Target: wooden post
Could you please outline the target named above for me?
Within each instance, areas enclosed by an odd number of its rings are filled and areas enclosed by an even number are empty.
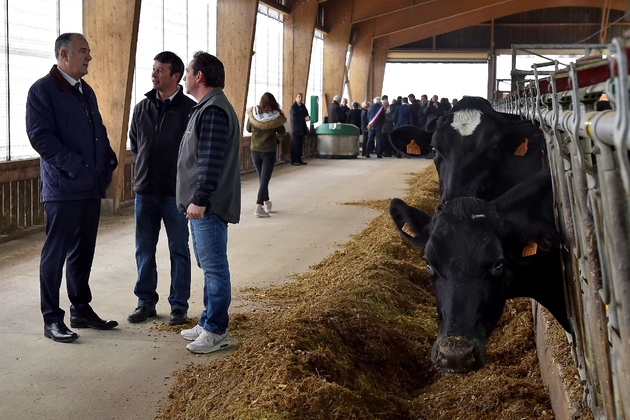
[[[119,166],[114,172],[112,182],[107,192],[108,202],[114,212],[119,209],[122,198],[124,166],[123,159],[126,148],[128,124],[135,59],[141,0],[120,1],[116,0],[83,0],[83,19],[84,33],[90,45],[93,59],[90,64],[89,73],[84,79],[94,88],[111,145],[119,160]]]
[[[337,1],[324,3],[325,26],[329,28],[329,32],[324,36],[324,55],[323,59],[324,63],[323,85],[324,101],[324,114],[322,117],[326,115],[326,111],[329,104],[335,95],[342,95],[346,56],[347,52],[352,25],[352,12],[354,0],[335,0]]]
[[[290,15],[285,15],[284,26],[283,94],[281,99],[282,108],[289,119],[288,110],[293,103],[296,94],[300,92],[306,95],[311,57],[312,45],[318,8],[318,0],[305,0],[303,1],[294,1]],[[307,98],[305,96],[304,103],[308,106]]]
[[[226,78],[224,92],[238,115],[241,129],[244,121],[251,69],[258,5],[258,0],[218,0],[217,29],[217,56],[222,62],[225,68]]]
[[[388,39],[385,37],[382,37],[374,39],[373,46],[374,55],[372,72],[373,76],[373,92],[374,96],[380,96],[385,93],[392,97],[398,93],[392,92],[382,92],[384,77],[386,63],[389,50]]]
[[[352,95],[351,101],[356,101],[360,103],[364,101],[371,102],[373,92],[369,88],[369,83],[372,73],[372,53],[374,24],[374,20],[367,20],[354,25],[353,29],[356,35],[352,38],[356,39],[351,63],[350,64],[350,72],[349,82]]]

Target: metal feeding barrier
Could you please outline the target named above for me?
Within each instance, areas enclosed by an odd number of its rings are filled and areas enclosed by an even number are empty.
[[[596,419],[630,419],[630,128],[629,67],[630,41],[616,37],[609,46],[607,58],[589,56],[577,60],[564,69],[556,70],[544,78],[538,78],[537,65],[533,66],[534,80],[524,81],[515,92],[494,105],[498,111],[516,114],[540,124],[547,142],[547,160],[553,177],[554,201],[558,228],[562,235],[565,284],[568,304],[567,310],[573,331],[569,339],[584,386],[584,397]]]

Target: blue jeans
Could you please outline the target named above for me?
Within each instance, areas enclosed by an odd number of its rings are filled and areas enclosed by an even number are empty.
[[[252,160],[255,166],[259,179],[259,187],[256,204],[263,205],[265,201],[269,201],[269,193],[268,186],[274,168],[276,156],[276,152],[260,152],[251,150],[251,154]]]
[[[199,267],[204,271],[204,309],[197,323],[206,330],[218,334],[222,334],[227,330],[229,318],[228,311],[231,301],[231,290],[230,275],[227,256],[227,223],[217,216],[206,214],[201,220],[190,220],[191,232],[195,256]]]
[[[172,309],[188,310],[188,301],[190,297],[191,279],[191,264],[188,237],[189,237],[187,220],[184,215],[177,210],[175,197],[149,194],[136,194],[135,200],[136,250],[136,259],[138,276],[134,290],[135,294],[138,298],[138,306],[144,306],[150,309],[154,309],[159,299],[157,291],[158,276],[156,258],[156,250],[162,219],[166,230],[170,255],[171,275],[170,293],[168,300]]]

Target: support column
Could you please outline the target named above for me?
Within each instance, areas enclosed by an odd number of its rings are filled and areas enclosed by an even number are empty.
[[[385,67],[386,66],[389,47],[388,39],[385,37],[382,37],[374,39],[373,52],[373,67],[372,71],[373,75],[373,81],[372,92],[373,96],[381,96],[382,94],[388,92],[382,92],[384,79]],[[388,94],[390,98],[395,97],[396,92],[389,92]]]
[[[119,166],[114,172],[112,182],[107,192],[107,196],[112,211],[118,211],[122,199],[124,164],[124,157],[126,149],[128,122],[130,110],[132,83],[134,73],[141,0],[120,1],[116,0],[83,0],[83,18],[84,34],[89,42],[93,57],[86,80],[95,90],[103,120],[108,132],[110,143],[119,161]]]
[[[311,58],[312,45],[318,8],[317,0],[293,1],[290,15],[285,15],[284,24],[283,85],[283,95],[281,99],[282,107],[289,118],[288,111],[293,102],[296,94],[300,92],[306,95]],[[305,96],[305,103],[308,107],[307,99]]]
[[[241,129],[244,121],[251,69],[258,5],[258,0],[218,0],[217,29],[217,56],[223,63],[225,69],[226,77],[224,92],[237,113]]]
[[[323,88],[324,115],[326,115],[328,106],[335,95],[342,95],[346,57],[352,25],[352,12],[354,0],[337,0],[323,3],[324,5],[325,26],[329,28],[329,32],[324,36],[324,55],[323,59],[324,63]]]
[[[352,59],[350,65],[349,77],[350,91],[353,97],[348,100],[360,102],[367,101],[371,102],[370,80],[372,76],[372,53],[374,26],[374,20],[367,20],[354,25],[353,29],[355,41]]]

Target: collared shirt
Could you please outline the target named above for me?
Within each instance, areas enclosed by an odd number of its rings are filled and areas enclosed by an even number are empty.
[[[75,86],[77,82],[78,84],[79,82],[79,90],[80,90],[82,94],[83,92],[81,80],[82,79],[76,80],[67,74],[57,66],[57,68],[62,76],[69,82],[71,86]]]

